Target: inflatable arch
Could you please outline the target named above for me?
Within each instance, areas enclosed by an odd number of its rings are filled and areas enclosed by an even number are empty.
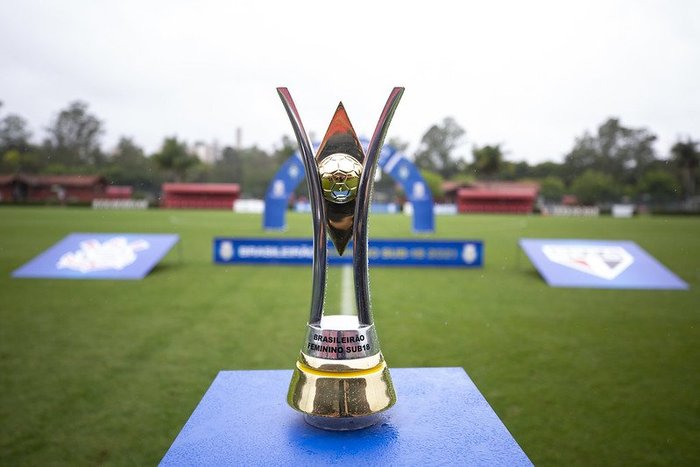
[[[380,154],[378,164],[383,173],[387,174],[401,185],[408,199],[412,204],[413,217],[412,230],[416,233],[434,233],[434,217],[432,193],[416,166],[405,155],[389,145],[385,145]],[[283,230],[286,226],[285,216],[289,198],[305,177],[303,163],[298,150],[282,165],[271,182],[266,193],[263,221],[263,229],[268,230]],[[363,139],[362,144],[366,147],[368,142]]]

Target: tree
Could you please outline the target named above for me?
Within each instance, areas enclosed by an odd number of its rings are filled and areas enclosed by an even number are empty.
[[[471,174],[467,173],[461,173],[454,176],[451,180],[453,182],[458,186],[462,187],[467,186],[473,185],[476,181],[475,177]]]
[[[148,160],[142,148],[135,143],[132,138],[126,137],[121,137],[111,157],[111,162],[116,163],[122,166],[127,166],[142,165],[143,161]]]
[[[270,182],[279,167],[274,158],[269,156],[266,152],[256,147],[243,149],[241,152],[242,169],[241,183],[242,193],[247,196],[255,198],[263,198]]]
[[[622,126],[617,118],[610,118],[598,128],[596,136],[586,132],[583,136],[577,139],[571,152],[565,157],[564,166],[565,177],[569,183],[578,175],[589,169],[596,170],[611,175],[613,179],[623,184],[634,185],[638,182],[645,170],[655,159],[655,152],[652,146],[657,137],[644,128],[635,129]]]
[[[588,169],[593,170],[599,169],[599,161],[600,157],[597,151],[595,137],[586,132],[582,137],[576,139],[573,150],[565,157],[563,168],[563,173],[567,183],[571,183],[574,179]]]
[[[545,201],[557,203],[560,202],[565,192],[565,186],[561,178],[554,176],[548,176],[541,181],[539,194],[543,197]]]
[[[177,141],[177,137],[165,138],[160,151],[153,155],[153,159],[157,166],[168,173],[168,178],[179,182],[184,181],[188,170],[198,163],[198,158],[194,155],[190,153],[185,143]]]
[[[638,186],[638,192],[643,200],[658,203],[668,202],[679,198],[680,188],[675,177],[667,171],[663,170],[655,169],[646,172],[642,177]]]
[[[59,113],[57,117],[47,129],[49,137],[45,145],[48,157],[56,163],[69,167],[85,165],[99,165],[102,158],[99,140],[104,131],[102,122],[96,117],[88,112],[88,104],[80,101],[75,101]]]
[[[609,175],[605,173],[589,169],[572,182],[571,190],[581,204],[588,205],[592,205],[604,202],[610,202],[615,200],[618,195],[614,179]]]
[[[699,143],[688,138],[687,141],[678,141],[672,146],[671,151],[674,163],[680,169],[686,197],[694,197],[696,190],[697,172],[700,165],[700,153],[697,147]]]
[[[27,121],[21,116],[14,114],[8,114],[0,120],[0,172],[35,172],[39,170],[41,166],[41,158],[37,156],[36,149],[30,141],[32,134],[28,127]]]
[[[476,146],[472,149],[472,154],[474,158],[473,166],[477,175],[487,179],[493,179],[497,175],[503,164],[503,153],[499,145],[487,145],[480,148]]]
[[[509,179],[515,180],[519,180],[530,177],[531,169],[530,165],[527,161],[513,162],[506,161],[503,163],[508,169]]]
[[[231,183],[232,182],[240,183],[242,181],[243,173],[243,161],[241,151],[227,145],[223,150],[221,159],[216,161],[213,168],[213,177],[214,181]]]
[[[462,165],[454,153],[461,143],[463,136],[467,133],[452,117],[448,117],[443,120],[442,125],[435,125],[431,126],[421,139],[421,145],[415,157],[416,165],[420,168],[438,172],[443,178],[448,178],[461,171]]]
[[[268,185],[282,163],[278,161],[289,159],[289,151],[284,155],[285,147],[289,150],[292,146],[283,143],[283,147],[271,155],[256,147],[240,149],[229,147],[224,148],[221,159],[213,166],[212,177],[215,181],[228,183],[235,182],[241,184],[242,196],[249,197],[262,198],[267,190]],[[305,185],[301,184],[301,188],[305,189]]]
[[[25,119],[18,115],[14,114],[7,114],[0,122],[0,155],[8,151],[15,150],[21,153],[28,152],[30,147],[31,132]]]
[[[561,178],[563,165],[555,162],[547,161],[535,165],[530,167],[528,171],[528,176],[534,178],[538,178],[543,179],[550,176],[555,176]]]
[[[444,180],[439,173],[438,173],[423,169],[420,172],[425,182],[428,186],[435,200],[441,200],[444,196],[444,192],[442,186]]]
[[[276,163],[280,165],[287,161],[297,149],[297,142],[286,135],[282,136],[281,147],[276,148],[272,156]]]
[[[103,172],[108,181],[113,184],[133,186],[137,192],[147,192],[153,194],[157,193],[161,182],[161,178],[155,169],[154,161],[145,156],[143,149],[134,143],[131,138],[121,137],[113,153],[108,160],[107,167]]]
[[[21,161],[21,156],[18,150],[14,149],[11,149],[5,152],[0,163],[0,168],[11,172],[19,172]]]

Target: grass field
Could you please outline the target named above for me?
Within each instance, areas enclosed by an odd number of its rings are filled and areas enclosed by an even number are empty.
[[[700,218],[575,219],[516,216],[459,216],[437,218],[437,238],[483,238],[486,246],[486,267],[480,270],[372,269],[371,279],[374,314],[389,367],[463,366],[533,462],[538,465],[700,465]],[[132,212],[0,207],[0,465],[154,465],[159,461],[220,369],[291,369],[299,350],[309,306],[310,267],[224,267],[211,264],[211,240],[216,235],[263,236],[259,216],[229,213],[163,210]],[[547,287],[515,244],[520,237],[628,239],[635,241],[689,283],[691,291],[674,291],[555,289]],[[71,281],[10,279],[10,272],[71,232],[138,232],[179,233],[181,242],[144,281]],[[411,237],[409,217],[378,215],[370,218],[371,237]],[[310,236],[309,216],[289,215],[287,236]]]

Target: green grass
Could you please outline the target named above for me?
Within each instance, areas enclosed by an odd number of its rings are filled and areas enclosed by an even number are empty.
[[[486,267],[480,270],[371,269],[372,297],[382,348],[390,367],[463,366],[534,463],[540,465],[699,465],[700,457],[700,218],[575,219],[505,216],[438,217],[436,238],[484,238],[486,245]],[[0,465],[154,465],[160,460],[218,371],[224,369],[292,368],[299,348],[309,307],[310,267],[221,267],[211,263],[211,240],[216,235],[263,236],[259,216],[224,212],[164,211],[130,212],[0,207]],[[691,284],[691,291],[671,291],[558,289],[547,287],[515,244],[520,237],[557,237],[632,239]],[[181,235],[181,250],[175,248],[144,281],[74,281],[10,279],[10,272],[69,233],[78,232],[172,232]],[[405,216],[372,216],[369,234],[374,237],[410,237],[410,219]],[[287,236],[310,236],[309,216],[290,215]],[[261,339],[275,343],[258,352]]]

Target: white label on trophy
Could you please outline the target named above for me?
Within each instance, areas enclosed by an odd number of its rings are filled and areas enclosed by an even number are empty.
[[[337,330],[339,329],[324,329],[313,326],[309,326],[304,351],[305,354],[315,357],[336,360],[363,358],[374,355],[378,352],[378,347],[375,333],[374,326],[362,327],[355,329]]]

